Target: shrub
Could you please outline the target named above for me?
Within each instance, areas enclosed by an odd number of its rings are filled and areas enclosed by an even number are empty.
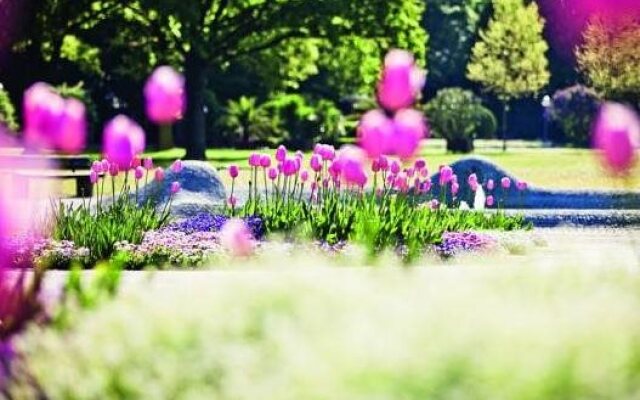
[[[518,260],[518,269],[506,264],[497,272],[480,263],[469,269],[432,268],[427,271],[380,270],[373,272],[334,270],[319,255],[306,253],[288,261],[289,269],[257,275],[248,271],[219,276],[172,280],[169,276],[149,287],[139,280],[139,286],[82,318],[66,333],[34,328],[17,343],[29,375],[9,388],[13,398],[134,399],[390,399],[505,398],[509,399],[576,398],[633,399],[640,390],[640,276],[622,265],[603,266],[593,262],[573,268],[547,258],[543,266],[533,265],[541,260]],[[281,255],[244,263],[243,269],[282,268]],[[46,396],[31,392],[29,384],[37,384]]]
[[[589,146],[590,129],[601,103],[601,99],[594,90],[581,85],[576,85],[557,91],[553,97],[552,107],[550,111],[552,119],[561,129],[567,142],[576,146]]]
[[[219,124],[227,134],[235,139],[234,141],[244,147],[248,147],[250,143],[259,140],[263,140],[273,136],[276,132],[276,128],[263,106],[257,104],[257,98],[243,96],[236,100],[230,100],[222,116],[219,121]]]
[[[14,107],[9,96],[8,92],[4,89],[2,84],[0,84],[0,123],[5,124],[7,128],[15,132],[18,128],[16,117],[16,112]]]
[[[470,91],[457,88],[447,88],[439,91],[435,97],[426,104],[425,111],[431,128],[434,134],[447,140],[447,149],[456,152],[471,152],[473,148],[473,141],[477,136],[490,137],[494,136],[497,126],[495,117],[491,111],[482,105],[481,101]]]

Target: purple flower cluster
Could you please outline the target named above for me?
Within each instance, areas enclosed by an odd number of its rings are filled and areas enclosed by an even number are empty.
[[[492,237],[488,235],[472,232],[447,232],[443,234],[441,243],[435,246],[435,250],[441,257],[451,257],[462,252],[473,252],[486,250],[496,245],[496,240]]]
[[[181,232],[188,234],[199,232],[215,232],[220,231],[229,218],[229,217],[219,214],[201,213],[193,217],[188,218],[172,224],[166,227],[165,230]],[[265,232],[264,224],[261,218],[256,216],[245,217],[244,220],[255,239],[260,239],[264,236]]]
[[[78,249],[72,241],[57,241],[45,238],[28,236],[19,236],[11,238],[8,242],[8,248],[13,257],[13,265],[17,267],[30,267],[40,262],[45,262],[50,266],[62,266],[70,264],[73,261],[82,261],[89,256],[89,249],[82,247]]]

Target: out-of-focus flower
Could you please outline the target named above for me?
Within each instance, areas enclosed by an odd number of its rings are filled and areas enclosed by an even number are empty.
[[[102,163],[99,161],[95,161],[92,163],[91,170],[97,173],[98,174],[103,172]]]
[[[451,167],[447,166],[442,166],[440,170],[440,175],[439,182],[442,187],[452,181],[453,175],[453,171]]]
[[[421,159],[417,159],[414,163],[414,167],[417,171],[421,171],[422,169],[426,168],[426,162],[424,159],[420,158]]]
[[[401,168],[401,167],[400,163],[396,160],[393,160],[390,165],[390,170],[392,174],[396,175],[400,172]]]
[[[494,190],[495,188],[495,183],[493,179],[489,179],[487,182],[487,190],[490,191]]]
[[[144,177],[145,173],[145,169],[141,166],[138,166],[134,171],[134,177],[136,180],[140,180]]]
[[[249,156],[248,161],[250,166],[253,167],[260,167],[261,163],[261,155],[258,153],[253,153]]]
[[[147,157],[146,159],[145,157],[143,164],[144,168],[148,171],[153,169],[154,167],[153,159],[149,157]]]
[[[287,158],[284,160],[283,167],[283,172],[285,176],[290,176],[294,175],[297,171],[297,164],[295,158]]]
[[[511,179],[508,177],[503,177],[501,180],[501,187],[504,189],[509,189],[511,186]]]
[[[309,176],[309,174],[307,170],[303,170],[300,174],[300,178],[302,182],[306,182],[308,180]]]
[[[98,178],[99,178],[98,174],[96,171],[92,170],[90,173],[90,180],[91,184],[95,184],[98,182]]]
[[[516,187],[519,191],[523,191],[527,189],[528,187],[528,186],[527,182],[518,180],[516,183]]]
[[[604,165],[612,173],[618,175],[626,175],[631,171],[637,160],[636,152],[640,144],[640,121],[634,111],[623,105],[615,103],[606,103],[601,107],[592,135],[592,139],[593,145],[599,152]]]
[[[378,84],[377,93],[379,103],[387,110],[394,111],[411,106],[415,101],[425,82],[425,73],[416,66],[412,55],[406,51],[400,50],[392,50],[386,56],[384,62],[383,72]]]
[[[490,195],[486,197],[486,206],[489,207],[493,207],[494,205],[494,199],[493,195]]]
[[[123,115],[118,115],[107,124],[104,130],[103,151],[110,163],[118,166],[120,170],[128,170],[134,157],[143,152],[145,147],[145,134],[141,127],[134,121]]]
[[[268,178],[273,181],[274,180],[278,177],[278,171],[277,169],[272,167],[273,168],[269,168],[268,173]]]
[[[458,183],[457,182],[453,182],[451,186],[451,191],[454,196],[456,196],[458,194],[460,187]]]
[[[260,157],[260,166],[263,168],[269,168],[271,165],[272,161],[270,156],[266,154],[262,154]]]
[[[348,183],[363,187],[367,181],[367,175],[365,171],[365,154],[359,147],[353,146],[344,146],[339,152],[333,164],[339,165],[343,179]]]
[[[179,182],[175,181],[171,183],[170,189],[170,193],[173,195],[177,194],[181,189],[181,186]]]
[[[313,171],[318,172],[322,169],[322,163],[321,156],[318,154],[313,154],[310,160],[310,166]]]
[[[155,181],[160,182],[164,181],[165,175],[164,169],[160,168],[157,168],[155,171],[154,177]]]
[[[371,110],[363,115],[360,121],[357,131],[360,145],[366,152],[369,158],[376,158],[389,153],[393,150],[394,124],[392,120],[387,117],[383,111],[379,110]]]
[[[428,129],[422,113],[412,109],[404,109],[397,112],[393,119],[395,129],[392,141],[393,148],[396,155],[404,159],[412,158],[420,146],[420,141],[428,135]]]
[[[383,155],[379,157],[378,161],[380,168],[381,171],[387,171],[389,168],[389,161],[387,157]]]
[[[276,150],[275,157],[277,161],[281,162],[281,163],[285,161],[287,154],[287,150],[285,146],[284,145],[280,145]]]
[[[252,255],[255,249],[255,242],[251,234],[244,221],[237,219],[231,219],[225,223],[220,233],[220,238],[222,246],[234,256],[239,257],[247,257]]]
[[[156,68],[147,81],[144,88],[145,106],[147,117],[152,121],[158,124],[170,124],[182,118],[186,107],[185,79],[182,75],[169,66],[161,66]]]

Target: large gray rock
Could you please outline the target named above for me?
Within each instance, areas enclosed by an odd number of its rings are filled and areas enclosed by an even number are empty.
[[[179,182],[182,190],[172,197],[171,212],[172,216],[180,218],[195,215],[204,211],[209,211],[224,205],[226,197],[226,192],[223,184],[216,170],[208,163],[200,161],[185,161],[181,172],[176,174],[167,168],[164,181],[160,183],[156,182],[151,183],[139,191],[139,203],[143,203],[149,199],[157,203],[162,208],[171,197],[170,189],[172,182]]]
[[[493,193],[501,202],[501,206],[505,208],[562,209],[640,209],[640,192],[602,191],[576,190],[552,190],[540,188],[530,185],[525,191],[518,191],[515,184],[518,178],[484,158],[475,156],[463,159],[452,164],[452,169],[457,176],[460,187],[459,198],[473,204],[472,193],[467,182],[468,176],[475,172],[479,181],[484,183],[491,179],[495,180],[496,186]],[[513,181],[511,189],[505,190],[500,187],[500,180],[506,176]],[[433,191],[439,195],[439,172],[432,177]]]

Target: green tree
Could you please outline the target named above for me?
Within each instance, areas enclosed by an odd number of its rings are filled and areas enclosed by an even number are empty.
[[[627,101],[639,106],[640,96],[640,54],[638,50],[640,46],[640,21],[632,18],[627,18],[614,22],[597,19],[590,23],[584,34],[584,44],[577,52],[577,57],[580,70],[595,89],[606,98],[621,101]]]
[[[220,124],[225,131],[230,133],[235,137],[239,138],[239,142],[243,147],[247,147],[251,140],[260,139],[264,139],[273,133],[273,128],[270,123],[270,120],[264,107],[258,106],[256,97],[250,97],[242,96],[237,101],[231,100],[226,108],[225,112],[220,121]]]
[[[526,6],[522,0],[493,0],[494,13],[486,29],[480,32],[480,40],[474,45],[470,62],[467,69],[467,75],[470,80],[480,83],[485,89],[496,95],[503,105],[502,131],[503,139],[503,149],[506,150],[507,128],[507,118],[510,100],[529,95],[534,95],[549,82],[548,61],[546,57],[548,46],[542,35],[544,20],[540,17],[537,5],[533,2]]]
[[[16,120],[16,116],[15,109],[7,92],[4,88],[0,82],[0,125],[3,124],[9,129],[13,131],[17,130],[18,126]]]

